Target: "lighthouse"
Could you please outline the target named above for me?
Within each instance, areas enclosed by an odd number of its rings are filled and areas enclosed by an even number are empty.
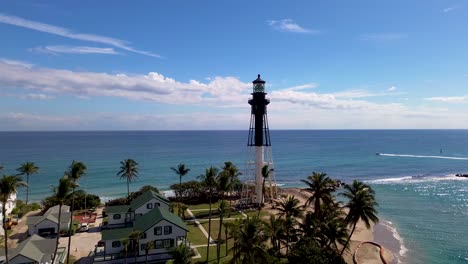
[[[271,150],[271,145],[267,114],[267,107],[271,100],[266,98],[265,85],[266,81],[262,80],[259,74],[257,79],[252,82],[253,84],[252,98],[247,101],[251,107],[251,115],[247,146],[248,148],[248,157],[246,165],[246,172],[247,180],[244,187],[244,197],[248,199],[248,203],[261,204],[266,200],[271,200],[276,198],[276,185],[273,170],[265,180],[265,198],[262,192],[264,178],[262,174],[262,168],[267,164],[269,169],[273,169],[273,162]]]

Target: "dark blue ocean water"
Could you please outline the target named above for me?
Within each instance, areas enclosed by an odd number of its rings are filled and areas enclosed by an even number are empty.
[[[463,172],[468,173],[468,130],[303,130],[271,131],[276,180],[286,186],[301,186],[300,181],[315,171],[327,172],[330,176],[347,181],[354,179],[367,181],[376,189],[380,214],[389,228],[396,229],[395,236],[402,238],[405,248],[401,248],[396,252],[401,261],[407,263],[468,263],[468,179],[456,178],[453,174]],[[116,176],[120,160],[133,157],[140,165],[140,177],[131,187],[134,191],[141,185],[152,184],[163,190],[179,180],[169,168],[183,162],[192,170],[184,180],[194,179],[209,166],[221,166],[224,161],[232,161],[242,169],[247,158],[247,131],[135,131],[129,132],[0,132],[0,163],[6,167],[1,173],[14,173],[21,162],[34,161],[40,168],[40,173],[31,177],[31,199],[38,200],[51,193],[51,185],[56,183],[73,160],[83,161],[88,167],[88,173],[80,182],[81,187],[104,198],[123,196],[126,192],[126,183]],[[24,197],[24,192],[19,192],[19,198]],[[376,152],[385,154],[377,156]]]

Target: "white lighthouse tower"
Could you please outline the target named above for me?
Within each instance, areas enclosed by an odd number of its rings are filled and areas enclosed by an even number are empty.
[[[269,169],[273,169],[273,161],[272,157],[270,136],[267,115],[267,106],[271,100],[266,99],[265,86],[265,82],[258,74],[258,78],[252,82],[253,86],[252,98],[248,102],[251,106],[251,115],[248,139],[248,158],[246,164],[246,168],[245,175],[247,179],[244,186],[243,198],[249,203],[259,204],[276,199],[277,193],[274,170],[271,171],[265,181],[265,197],[263,197],[262,191],[264,178],[262,174],[262,169],[266,164]]]

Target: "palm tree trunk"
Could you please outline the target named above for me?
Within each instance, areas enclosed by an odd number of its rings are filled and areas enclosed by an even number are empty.
[[[72,197],[72,203],[70,211],[70,221],[68,233],[69,237],[68,241],[67,258],[67,263],[70,263],[70,251],[72,236],[71,229],[72,231],[73,222],[73,218],[74,204],[75,192],[75,188],[73,188]]]
[[[129,198],[130,197],[129,186],[129,180],[127,177],[127,193],[128,193],[127,197]]]
[[[225,245],[226,249],[225,256],[229,255],[228,254],[228,231],[227,226],[224,227],[225,231]]]
[[[208,264],[209,256],[210,247],[211,229],[211,210],[212,194],[210,189],[209,204],[209,218],[208,235],[207,250],[207,254],[206,261]]]
[[[181,185],[182,174],[181,176],[180,174],[179,179],[180,177],[180,181],[179,185]]]
[[[57,236],[55,250],[53,255],[52,264],[54,264],[58,249],[60,234],[60,227],[62,207],[62,201],[59,206],[58,224],[57,225]]]
[[[222,230],[223,216],[224,212],[222,211],[220,211],[219,230],[218,234],[217,249],[217,262],[218,264],[220,263],[220,259],[221,239]],[[223,200],[220,202],[222,203],[225,201]],[[224,209],[224,204],[223,207]]]
[[[265,195],[265,184],[266,178],[263,179],[262,188],[262,195],[261,202],[259,206],[258,215],[259,218],[260,216],[261,210],[264,203]]]
[[[133,242],[134,242],[134,248],[135,254],[134,252],[135,256],[134,255],[135,262],[133,263],[137,263],[138,247],[138,243],[135,239]]]
[[[357,223],[356,221],[353,226],[353,228],[344,246],[343,247],[342,252],[341,250],[340,256],[342,256],[347,247],[348,244],[355,230]]]
[[[314,210],[316,215],[319,220],[320,218],[320,199],[318,198],[315,199]]]
[[[26,198],[26,205],[28,205],[29,188],[29,175],[27,172],[27,182],[26,189],[27,187]]]
[[[6,223],[6,203],[3,203],[2,211],[3,219],[2,218],[4,233],[4,244],[5,254],[6,262],[7,264],[9,263],[8,254],[8,244],[7,246],[8,241],[8,237]]]

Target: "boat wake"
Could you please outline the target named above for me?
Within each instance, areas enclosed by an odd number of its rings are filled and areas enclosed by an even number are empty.
[[[378,156],[398,157],[419,158],[428,158],[441,159],[460,160],[468,160],[468,157],[459,157],[441,156],[437,156],[419,155],[401,154],[394,154],[382,153],[378,153]]]
[[[409,176],[399,177],[387,178],[371,180],[366,180],[365,182],[372,184],[395,184],[418,183],[428,182],[449,181],[468,181],[468,177],[458,177],[454,175],[456,174],[449,174],[451,175],[435,176]]]

